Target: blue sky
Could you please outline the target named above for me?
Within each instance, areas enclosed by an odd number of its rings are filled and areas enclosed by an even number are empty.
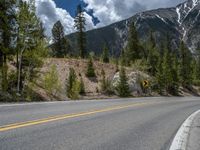
[[[47,36],[51,37],[51,30],[53,26],[57,21],[61,21],[64,27],[66,35],[70,33],[75,32],[74,25],[74,19],[77,5],[81,3],[85,10],[86,25],[86,29],[89,30],[105,26],[124,19],[131,17],[135,14],[144,11],[158,8],[162,8],[175,6],[180,3],[187,0],[36,0],[37,15],[43,23],[45,27],[46,31],[45,31]]]
[[[59,7],[65,9],[70,13],[73,18],[75,15],[76,8],[78,4],[82,4],[83,6],[87,5],[82,1],[78,0],[54,0],[58,8]]]
[[[77,5],[81,4],[83,8],[86,8],[87,6],[88,5],[81,0],[54,0],[57,6],[58,7],[62,8],[68,11],[72,17],[75,17],[76,13],[75,14],[77,6]],[[95,26],[99,21],[96,17],[93,16],[93,10],[85,10],[91,17],[92,15],[92,18]]]

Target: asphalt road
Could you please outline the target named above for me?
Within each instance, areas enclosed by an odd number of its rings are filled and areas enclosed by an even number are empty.
[[[196,110],[200,109],[200,98],[191,97],[183,98],[177,98],[144,98],[132,99],[110,100],[85,101],[69,102],[38,103],[24,104],[4,104],[0,105],[0,150],[164,150],[168,149],[178,129],[185,119]]]

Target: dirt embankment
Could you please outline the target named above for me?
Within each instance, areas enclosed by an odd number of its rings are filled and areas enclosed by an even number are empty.
[[[38,85],[37,92],[42,95],[45,99],[49,99],[48,95],[43,88],[43,81],[44,75],[48,72],[52,65],[55,65],[56,67],[59,78],[59,80],[61,84],[61,92],[57,94],[57,98],[64,100],[62,99],[68,99],[66,96],[66,80],[69,74],[69,69],[72,68],[74,69],[78,78],[82,76],[85,86],[86,94],[87,95],[83,97],[88,99],[95,98],[105,98],[108,96],[103,95],[99,92],[100,90],[100,81],[102,77],[101,74],[102,69],[104,69],[106,77],[107,78],[112,79],[115,74],[117,69],[115,65],[113,64],[107,64],[96,61],[94,61],[94,65],[95,71],[97,78],[93,80],[86,77],[86,73],[88,60],[76,59],[69,59],[65,58],[61,59],[53,58],[48,58],[50,59],[46,59],[44,64],[41,70],[40,80],[38,81]]]
[[[74,59],[60,58],[62,59],[54,58],[48,58],[50,59],[46,59],[41,71],[40,79],[37,81],[38,85],[36,89],[35,87],[35,91],[45,99],[48,100],[66,100],[68,99],[66,95],[66,80],[69,74],[69,69],[72,68],[75,70],[76,74],[79,79],[82,76],[84,84],[85,84],[86,96],[80,97],[82,99],[92,99],[111,98],[117,98],[117,96],[109,96],[105,95],[100,92],[100,82],[102,78],[101,72],[103,68],[104,69],[106,77],[112,80],[117,71],[116,65],[112,64],[106,64],[98,61],[94,61],[94,66],[97,78],[92,80],[86,77],[86,73],[88,60],[78,59]],[[43,82],[44,75],[48,72],[52,65],[55,65],[56,67],[59,78],[59,81],[61,85],[61,90],[57,95],[57,97],[50,97],[44,89],[43,87],[44,81]],[[180,90],[180,96],[196,96],[198,95],[200,91],[199,87],[198,87],[193,86],[192,90],[185,89],[181,87]],[[136,70],[133,69],[135,68],[126,68],[127,73],[129,73]],[[154,96],[158,96],[160,95],[153,91],[152,95]]]

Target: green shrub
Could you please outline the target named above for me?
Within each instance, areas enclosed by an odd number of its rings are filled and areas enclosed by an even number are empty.
[[[72,68],[70,68],[69,71],[69,75],[67,79],[66,80],[66,92],[68,93],[66,93],[69,98],[72,98],[72,95],[73,91],[72,90],[75,83],[77,79],[77,77],[75,73],[75,70]]]
[[[126,70],[122,67],[120,71],[120,77],[119,82],[116,88],[117,91],[120,97],[126,97],[130,96],[130,92],[129,88],[128,81],[125,71]]]
[[[61,90],[61,86],[57,72],[56,67],[54,64],[52,67],[51,65],[50,71],[47,73],[46,74],[44,78],[44,88],[47,90],[48,94],[55,96],[56,96],[59,91]]]
[[[96,77],[95,70],[93,64],[93,62],[92,57],[90,57],[88,62],[86,76],[89,78]]]
[[[198,86],[200,86],[200,80],[193,80],[193,85]]]
[[[102,93],[106,94],[110,94],[109,95],[113,93],[112,86],[111,85],[111,81],[105,77],[105,72],[102,68],[101,75],[102,76],[101,83],[101,89]]]
[[[80,81],[79,83],[76,79],[75,82],[73,84],[69,97],[73,100],[79,99],[80,87]]]

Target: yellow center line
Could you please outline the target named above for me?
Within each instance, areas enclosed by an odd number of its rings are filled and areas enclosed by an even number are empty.
[[[79,117],[86,116],[99,113],[107,112],[117,110],[128,108],[136,106],[140,106],[150,104],[158,103],[159,102],[154,102],[152,103],[148,102],[145,102],[141,103],[133,103],[126,105],[119,106],[115,106],[103,109],[89,111],[87,112],[83,112],[75,114],[68,114],[56,116],[46,118],[42,119],[29,121],[25,122],[16,123],[2,126],[0,126],[0,132],[6,131],[19,128],[30,126],[42,124],[55,121],[67,119]]]

